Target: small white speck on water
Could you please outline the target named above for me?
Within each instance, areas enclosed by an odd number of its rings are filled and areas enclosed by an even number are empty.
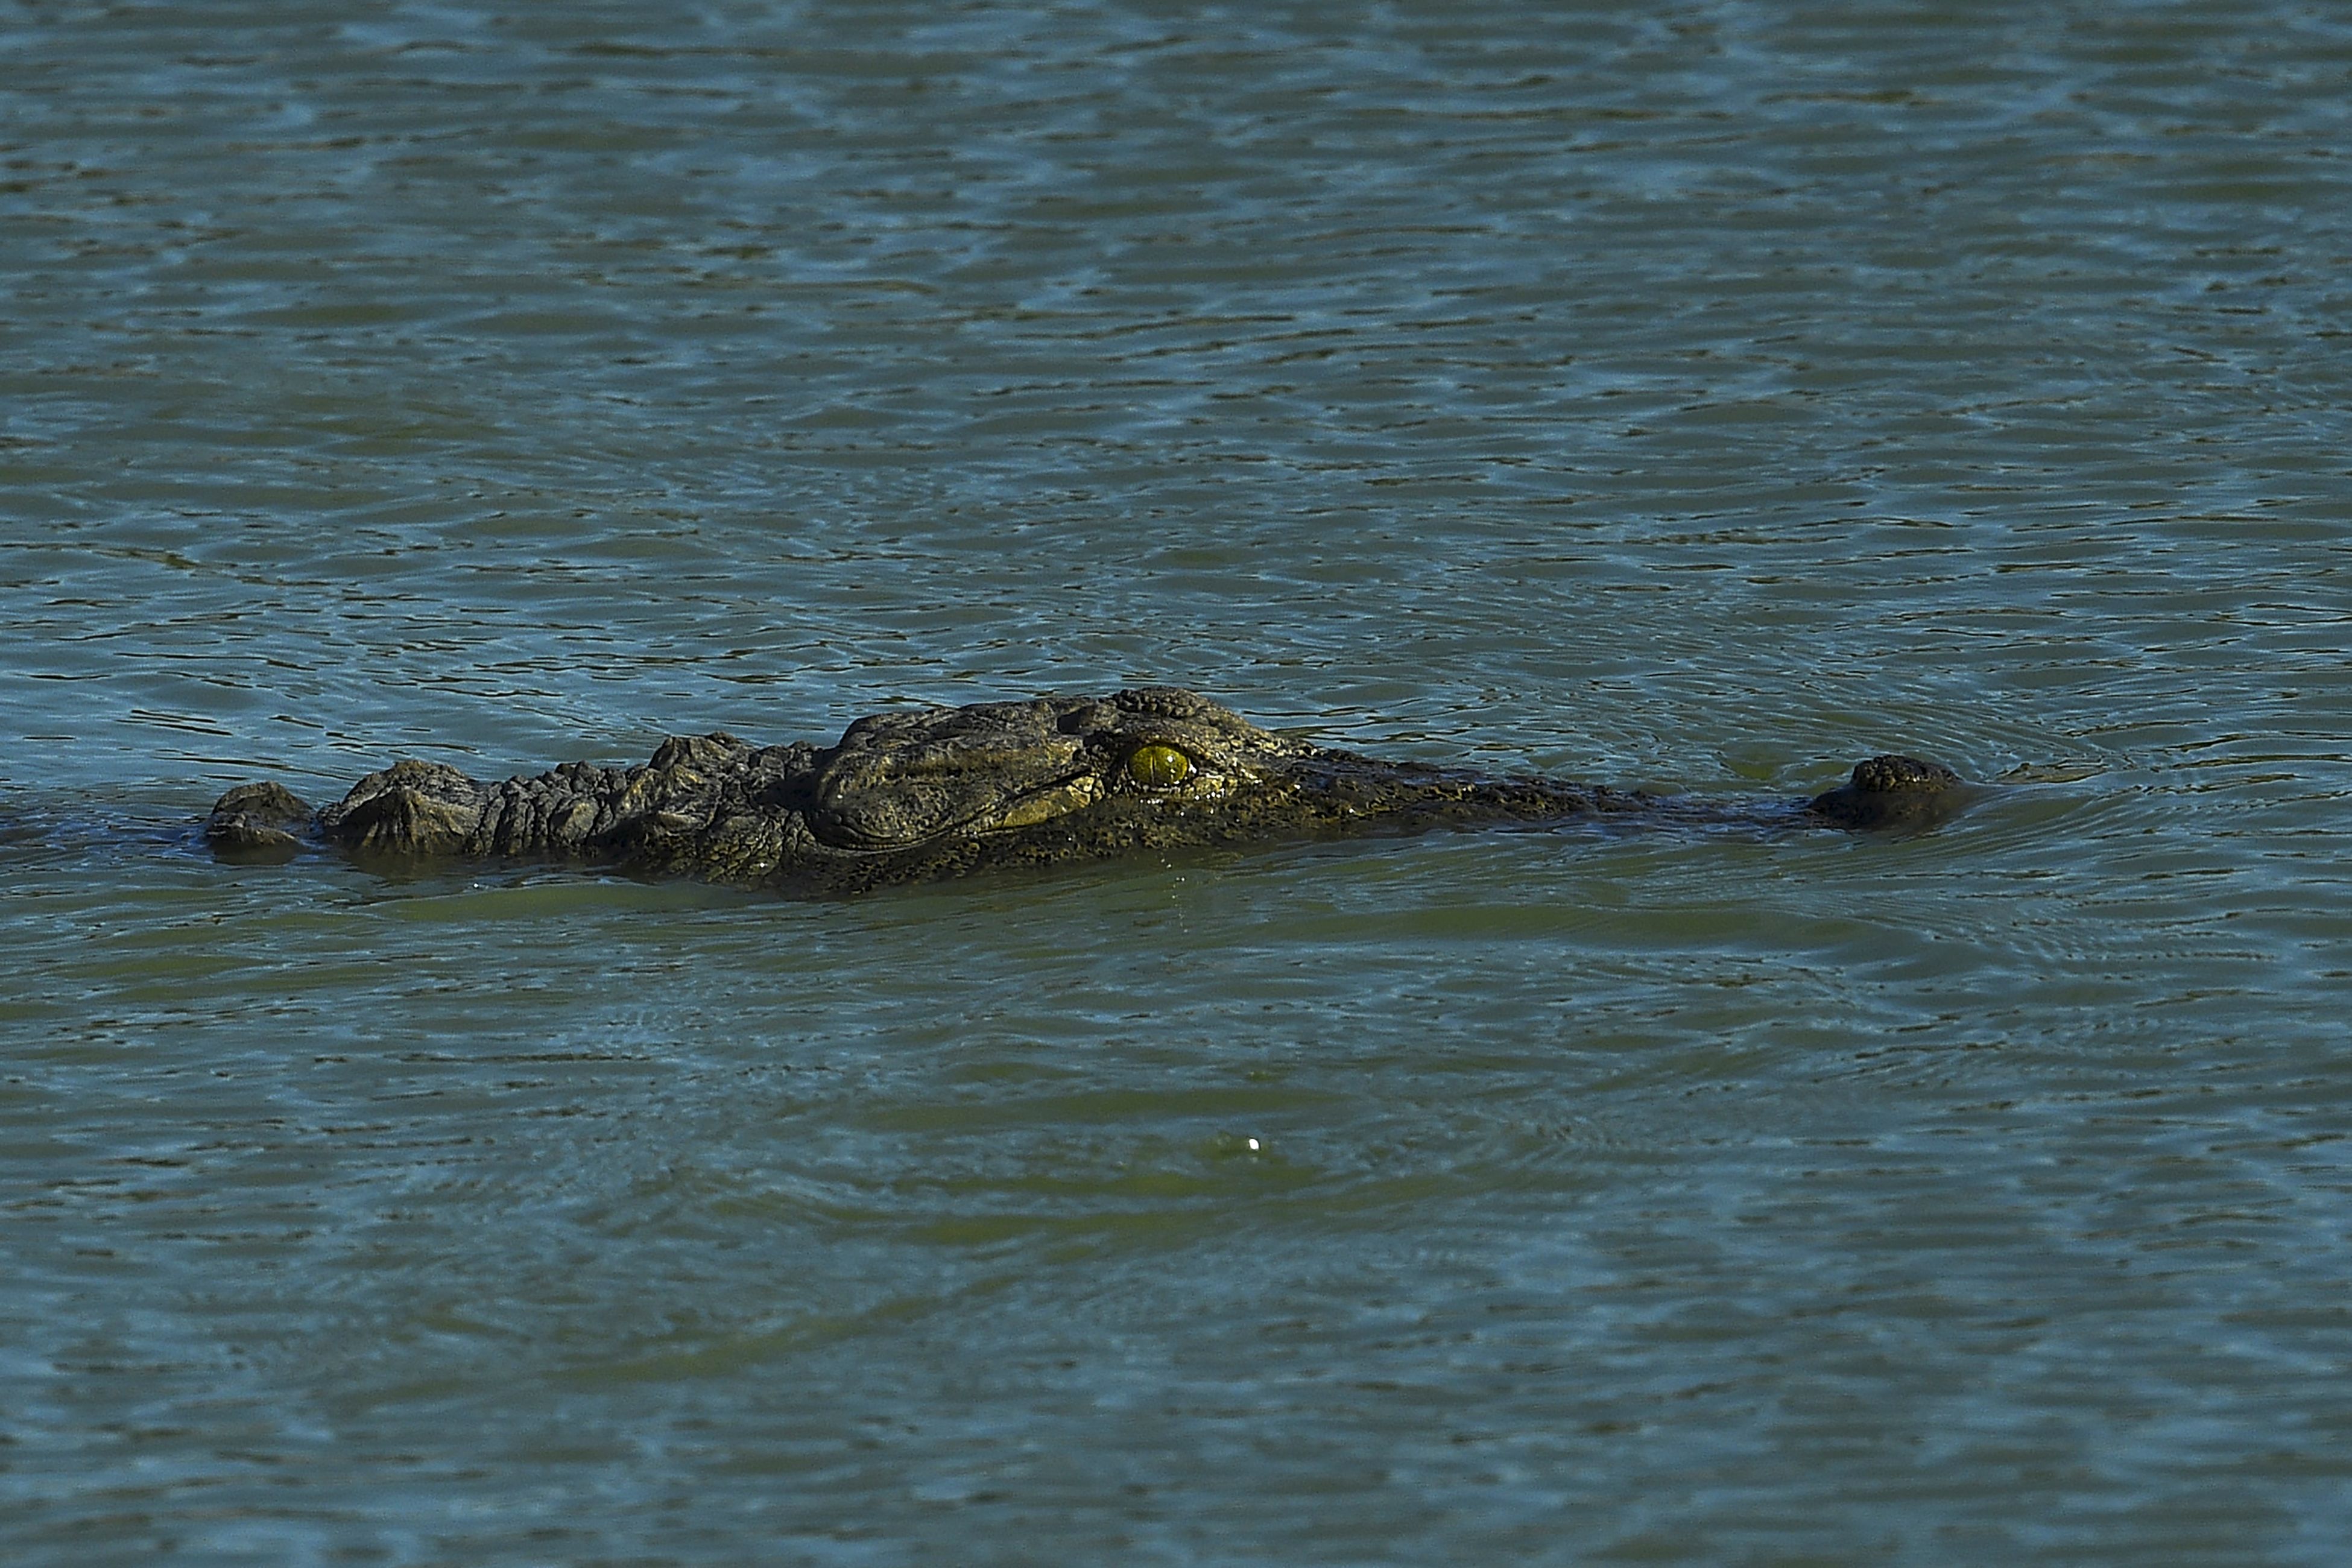
[[[1250,1137],[1245,1140],[1247,1149],[1252,1152],[1258,1152],[1261,1147],[1260,1141],[1255,1137]]]

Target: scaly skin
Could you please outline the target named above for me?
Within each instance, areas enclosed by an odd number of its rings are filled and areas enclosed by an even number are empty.
[[[362,780],[341,801],[317,813],[278,784],[244,785],[223,795],[205,825],[208,842],[226,859],[277,859],[293,855],[310,835],[364,861],[440,858],[564,858],[807,895],[845,894],[996,868],[1106,858],[1147,851],[1508,823],[1537,825],[1602,817],[1877,829],[1930,826],[1965,800],[1958,775],[1937,764],[1888,755],[1861,763],[1848,784],[1808,801],[1725,806],[1543,778],[1502,779],[1325,749],[1261,730],[1192,691],[1148,687],[1108,694],[896,712],[858,720],[834,747],[753,745],[726,733],[667,740],[646,765],[622,769],[572,763],[536,776],[488,784],[444,765],[405,760]]]

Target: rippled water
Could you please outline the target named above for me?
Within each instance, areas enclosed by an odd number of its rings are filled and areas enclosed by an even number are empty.
[[[2334,1563],[2352,1531],[2347,645],[2352,601],[2352,16],[2327,4],[1455,5],[95,5],[15,1],[0,18],[0,1541],[12,1563],[1475,1562]],[[643,756],[670,731],[824,739],[862,711],[1139,681],[1192,684],[1262,721],[1378,752],[1728,795],[1800,793],[1894,745],[2005,786],[1927,837],[1474,835],[1094,868],[814,905],[528,867],[390,879],[339,866],[215,867],[190,826],[226,784],[276,775],[319,797],[403,753],[489,774]]]

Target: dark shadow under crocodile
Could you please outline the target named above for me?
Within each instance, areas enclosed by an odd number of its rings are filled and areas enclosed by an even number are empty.
[[[983,871],[1203,847],[1489,825],[1610,821],[1904,831],[1929,827],[1963,806],[1970,792],[1948,767],[1901,756],[1877,756],[1856,766],[1848,783],[1808,800],[1723,803],[1634,792],[1544,777],[1495,777],[1412,763],[1381,761],[1273,733],[1188,690],[1146,687],[1110,694],[892,712],[856,721],[835,746],[756,746],[726,733],[667,740],[646,765],[615,769],[574,763],[539,775],[486,784],[446,766],[406,760],[361,780],[341,801],[318,812],[277,784],[245,784],[224,795],[206,821],[206,841],[225,860],[281,860],[319,841],[363,862],[385,864],[454,858],[567,859],[812,896],[851,893]]]

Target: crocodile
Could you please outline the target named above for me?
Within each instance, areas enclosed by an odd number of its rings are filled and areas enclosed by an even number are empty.
[[[725,731],[666,739],[646,764],[617,768],[574,762],[537,775],[488,783],[446,765],[408,759],[362,778],[339,802],[317,811],[279,784],[244,784],[223,795],[205,824],[206,842],[226,861],[281,860],[315,843],[373,865],[457,858],[570,860],[822,898],[997,869],[1269,842],[1486,825],[1646,822],[1903,830],[1929,827],[1963,805],[1969,790],[1948,767],[1886,754],[1859,763],[1844,784],[1808,799],[1733,805],[1542,777],[1500,777],[1414,762],[1383,761],[1269,731],[1191,690],[1150,686],[1108,693],[892,711],[856,720],[834,745],[755,745]]]

